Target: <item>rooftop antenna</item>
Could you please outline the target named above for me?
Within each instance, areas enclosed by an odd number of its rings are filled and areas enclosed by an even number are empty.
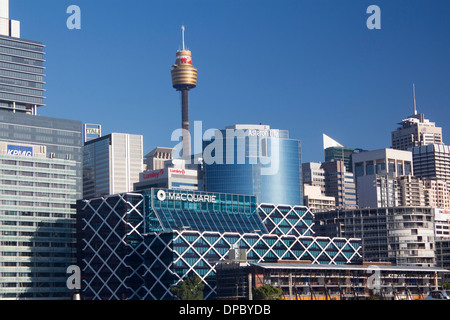
[[[182,26],[182,47],[183,49],[181,50],[185,51],[185,26]]]
[[[414,106],[414,115],[417,115],[416,98],[415,95],[415,84],[413,84],[413,90]]]

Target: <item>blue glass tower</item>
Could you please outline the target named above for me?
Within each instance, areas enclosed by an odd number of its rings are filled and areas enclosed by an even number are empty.
[[[206,191],[253,195],[257,197],[258,203],[266,203],[290,205],[303,205],[301,153],[301,144],[299,140],[289,138],[289,132],[285,130],[275,130],[265,125],[235,125],[222,130],[217,130],[215,136],[209,141],[203,141],[204,181]]]

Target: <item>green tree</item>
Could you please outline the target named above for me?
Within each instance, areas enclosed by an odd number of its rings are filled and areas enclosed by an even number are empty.
[[[189,276],[188,278],[181,282],[176,286],[171,288],[171,292],[177,297],[181,300],[203,300],[203,291],[205,286],[200,277],[194,274]]]
[[[253,290],[253,295],[255,300],[274,300],[281,299],[282,294],[282,290],[279,288],[274,287],[270,285],[264,285]]]

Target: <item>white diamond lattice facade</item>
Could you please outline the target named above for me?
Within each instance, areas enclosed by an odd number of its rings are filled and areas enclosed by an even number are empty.
[[[84,299],[121,300],[129,299],[144,300],[157,300],[174,299],[169,287],[176,285],[192,274],[198,275],[205,284],[204,299],[214,299],[216,292],[216,275],[215,267],[218,262],[228,258],[230,250],[237,247],[246,250],[248,260],[258,262],[286,260],[307,261],[316,264],[345,264],[361,261],[361,248],[359,239],[315,237],[312,230],[313,215],[306,207],[276,206],[268,204],[256,205],[254,197],[249,195],[245,204],[241,195],[216,194],[218,199],[211,208],[217,205],[223,220],[235,225],[226,230],[197,227],[196,230],[187,226],[162,230],[167,227],[163,215],[170,215],[175,222],[181,215],[184,208],[192,210],[193,203],[183,203],[177,199],[172,202],[158,200],[156,196],[158,189],[154,189],[149,193],[129,193],[79,201],[78,206],[80,233],[79,262],[82,267],[83,281],[82,295]],[[202,223],[208,223],[208,214],[213,214],[204,203],[197,203],[196,215],[203,216]],[[173,210],[159,210],[159,205],[168,206],[174,205]],[[152,216],[160,222],[160,227],[153,224]],[[260,225],[260,230],[249,230],[256,225]],[[240,200],[243,211],[238,214]],[[246,231],[238,232],[246,223]],[[178,204],[182,206],[178,210],[174,207]],[[227,206],[235,206],[236,212]],[[196,195],[203,194],[195,191]],[[250,208],[250,212],[244,212]]]

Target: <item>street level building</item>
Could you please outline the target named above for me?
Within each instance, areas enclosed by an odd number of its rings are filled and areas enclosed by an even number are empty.
[[[268,284],[282,290],[281,298],[285,300],[356,300],[376,298],[384,300],[416,300],[425,298],[431,290],[438,289],[441,282],[448,270],[436,267],[402,267],[385,264],[367,262],[359,265],[315,265],[311,264],[282,262],[278,263],[246,263],[229,260],[221,263],[217,266],[217,298],[221,300],[253,300],[252,290]],[[372,283],[375,273],[378,278],[376,282]]]
[[[340,210],[315,213],[315,231],[317,235],[333,237],[356,237],[362,239],[363,257],[364,261],[386,262],[399,266],[421,266],[426,267],[435,265],[435,240],[434,209],[429,207],[391,207],[387,208],[364,208],[353,210]]]
[[[448,270],[450,269],[450,239],[448,238],[438,238],[440,239],[436,239],[436,265],[439,267],[444,268]],[[450,272],[444,275],[444,277],[443,282],[447,282],[447,284],[450,280]]]

